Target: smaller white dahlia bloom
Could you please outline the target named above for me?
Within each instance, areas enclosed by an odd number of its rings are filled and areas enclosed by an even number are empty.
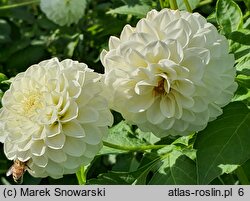
[[[40,2],[40,6],[41,10],[45,13],[47,17],[55,23],[60,25],[61,26],[68,25],[68,26],[73,23],[77,23],[83,16],[86,8],[87,0],[41,0]]]
[[[9,90],[6,91],[2,99],[2,107],[0,111],[0,140],[4,145],[4,151],[8,159],[13,160],[18,160],[24,162],[28,161],[29,173],[35,177],[46,177],[59,178],[66,174],[75,173],[81,165],[87,165],[95,156],[102,146],[102,139],[108,134],[108,126],[111,126],[113,122],[113,117],[108,107],[107,100],[102,96],[103,88],[102,76],[89,69],[86,64],[68,59],[59,62],[57,58],[43,61],[36,65],[31,66],[23,73],[18,74],[13,80]]]
[[[124,118],[137,125],[144,131],[150,131],[159,137],[163,137],[169,135],[187,135],[193,132],[203,130],[209,121],[213,120],[222,113],[222,107],[229,103],[238,85],[234,81],[235,73],[234,62],[234,58],[232,54],[228,54],[228,44],[227,40],[224,36],[220,35],[214,26],[198,13],[189,13],[185,11],[175,11],[168,9],[164,9],[159,12],[155,10],[150,11],[145,18],[141,19],[134,28],[127,24],[123,29],[119,38],[111,36],[109,42],[109,51],[104,50],[101,54],[101,61],[105,68],[105,82],[110,90],[112,99],[111,103],[111,107],[122,114]]]

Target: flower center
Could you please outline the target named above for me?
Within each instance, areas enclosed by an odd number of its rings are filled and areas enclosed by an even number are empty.
[[[164,79],[162,79],[158,82],[158,86],[154,87],[154,94],[155,96],[167,94],[166,93],[164,86]]]
[[[166,77],[163,78],[163,77],[158,81],[158,85],[156,87],[155,86],[153,91],[154,95],[154,96],[165,95],[170,93],[171,89],[171,81]]]
[[[22,101],[23,106],[23,110],[24,114],[28,115],[30,116],[36,109],[41,108],[42,104],[41,103],[41,94],[39,93],[34,93],[30,94],[27,98],[26,96],[26,99]]]

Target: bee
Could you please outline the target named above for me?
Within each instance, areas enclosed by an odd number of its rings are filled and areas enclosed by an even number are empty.
[[[10,167],[6,174],[6,176],[8,176],[12,175],[13,179],[16,183],[21,184],[23,181],[23,175],[28,168],[27,164],[27,160],[26,162],[19,161],[21,160],[16,159],[15,161],[14,159],[14,164]]]

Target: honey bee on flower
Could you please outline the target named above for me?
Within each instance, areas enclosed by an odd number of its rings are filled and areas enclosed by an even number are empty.
[[[14,159],[14,164],[10,167],[6,174],[6,176],[8,176],[12,175],[13,179],[16,183],[21,184],[23,181],[23,176],[26,170],[28,169],[27,162],[23,162],[17,159],[15,161]]]

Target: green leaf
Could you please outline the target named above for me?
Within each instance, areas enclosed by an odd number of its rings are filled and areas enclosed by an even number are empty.
[[[242,74],[249,76],[250,76],[250,53],[244,56],[239,59],[238,58],[238,62],[236,66],[237,71],[238,71]]]
[[[137,178],[142,179],[143,177],[143,181],[146,181],[146,177],[148,173],[152,168],[153,165],[154,167],[155,162],[159,160],[159,158],[156,158],[156,159],[148,163],[144,166],[135,171],[131,172],[121,172],[111,171],[107,173],[100,174],[96,179],[92,179],[88,180],[87,184],[112,185],[116,184],[117,185],[128,185],[133,183]]]
[[[232,33],[228,35],[228,38],[234,41],[234,42],[238,42],[238,43],[246,45],[250,45],[250,30],[246,29],[240,29],[240,30],[232,32]]]
[[[236,61],[238,62],[240,61],[249,55],[250,50],[250,46],[246,45],[244,45],[237,43],[233,43],[230,47],[230,48],[234,54],[235,56]]]
[[[189,135],[187,136],[183,136],[176,139],[172,144],[178,145],[179,144],[186,146],[190,145],[189,144],[190,139],[192,139],[193,135]]]
[[[2,73],[0,73],[0,84],[4,81],[8,79],[7,76]]]
[[[244,170],[240,165],[236,170],[235,172],[236,172],[238,180],[239,180],[240,184],[245,185],[250,185],[250,184],[249,180]]]
[[[99,153],[100,154],[120,153],[123,153],[129,151],[129,148],[137,147],[145,145],[149,145],[149,143],[140,139],[135,135],[131,129],[131,128],[125,121],[121,121],[120,123],[111,128],[110,128],[109,132],[108,137],[105,141],[106,142],[125,148],[125,150],[121,150],[112,148],[105,146],[102,149]],[[128,147],[127,151],[126,148],[126,147]]]
[[[137,159],[137,154],[132,152],[131,152],[124,154],[120,154],[115,157],[115,162],[116,162],[112,168],[112,171],[125,171],[129,172],[136,171],[139,166],[139,163]]]
[[[154,164],[140,176],[142,177],[136,179],[134,184],[138,184],[142,185],[147,184],[156,185],[156,184],[160,185],[191,184],[197,184],[197,178],[195,162],[188,157],[180,148],[174,145],[167,145],[167,146],[157,151],[160,156],[159,160],[156,160]],[[149,172],[152,176],[150,176]],[[146,162],[141,162],[144,163]]]
[[[187,10],[186,6],[185,5],[184,0],[177,0],[178,9],[181,10]],[[200,1],[201,0],[188,0],[189,3],[193,11],[195,8],[196,8]]]
[[[221,164],[217,166],[220,168],[221,168],[222,172],[222,174],[226,173],[227,174],[231,173],[236,170],[239,166],[240,165],[229,164],[223,165],[225,164]]]
[[[145,17],[146,14],[151,10],[150,6],[146,5],[137,5],[139,4],[132,6],[125,5],[111,10],[106,13],[109,14],[116,14],[131,15],[139,17]]]
[[[168,185],[192,185],[197,184],[196,168],[195,163],[195,162],[188,157],[182,154],[182,152],[175,150],[172,151],[172,152],[168,154],[160,160],[157,162],[159,163],[156,170],[155,173],[151,179],[148,184],[157,185],[155,184]]]
[[[241,74],[236,77],[236,80],[238,84],[238,88],[233,98],[233,101],[239,101],[248,100],[250,103],[250,76],[246,76],[246,75]],[[241,71],[244,72],[249,73],[250,68],[249,70],[248,68],[248,71]],[[246,68],[245,70],[247,70]]]
[[[241,167],[243,168],[243,170],[245,173],[249,181],[250,181],[250,170],[249,172],[250,168],[250,160],[246,161]]]
[[[209,123],[206,129],[198,133],[197,138],[195,143],[195,147],[197,150],[197,162],[198,184],[209,184],[213,179],[222,174],[222,170],[218,165],[240,165],[250,158],[250,142],[249,138],[250,128],[249,121],[250,123],[250,113],[248,108],[243,103],[235,102],[230,104],[224,108],[223,113],[218,119],[214,121]]]
[[[159,142],[160,138],[156,137],[152,132],[146,132],[142,131],[138,128],[139,129],[136,129],[135,133],[138,138],[139,139],[140,139],[149,143],[150,144],[154,144],[158,142]]]
[[[127,155],[124,155],[125,159],[122,161],[129,164],[124,164],[125,168],[120,164],[114,166],[114,170],[107,173],[100,174],[96,179],[91,179],[86,183],[91,184],[132,184],[136,185],[155,184],[197,184],[196,171],[196,167],[194,161],[192,160],[179,150],[179,147],[172,145],[165,145],[167,146],[159,150],[158,149],[158,153],[146,153],[142,160],[138,169],[138,162],[136,162],[130,158],[129,160],[126,159]],[[132,159],[134,158],[131,153]],[[117,169],[119,171],[113,171]]]
[[[242,18],[242,14],[241,10],[237,4],[232,0],[218,0],[216,6],[216,15],[217,21],[220,26],[221,32],[224,34],[228,35],[232,32],[238,30],[242,24],[243,19]]]

